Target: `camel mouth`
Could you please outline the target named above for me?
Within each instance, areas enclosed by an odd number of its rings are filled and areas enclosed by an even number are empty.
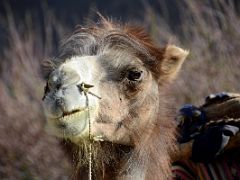
[[[91,121],[93,122],[95,117],[96,107],[97,106],[88,106],[90,107],[85,107],[75,108],[71,111],[63,112],[61,116],[60,117],[52,118],[47,118],[47,122],[46,127],[47,132],[56,136],[66,138],[80,137],[85,137],[85,136],[88,132],[88,123]],[[90,118],[90,113],[91,115],[91,119]]]
[[[57,119],[61,121],[65,121],[76,118],[82,114],[83,113],[89,110],[89,108],[77,108],[79,109],[75,109],[71,111],[67,112],[63,112],[63,115],[61,117],[57,118]]]
[[[63,114],[61,118],[66,116],[70,116],[75,114],[79,112],[85,111],[88,109],[86,108],[77,108],[79,109],[75,109],[71,111],[67,112],[63,112]]]
[[[46,128],[46,130],[56,136],[64,138],[71,138],[80,136],[84,138],[88,131],[88,126],[87,126],[89,119],[88,120],[89,114],[88,116],[88,111],[92,110],[93,108],[84,107],[82,108],[78,108],[71,111],[66,112],[66,111],[63,113],[61,117],[55,118],[49,118],[48,121]]]

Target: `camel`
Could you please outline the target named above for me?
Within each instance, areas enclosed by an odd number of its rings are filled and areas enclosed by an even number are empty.
[[[175,79],[183,63],[189,52],[171,44],[160,47],[147,35],[141,27],[117,24],[103,18],[100,22],[78,27],[74,33],[62,43],[60,50],[56,58],[45,62],[45,69],[47,73],[47,82],[43,99],[44,109],[47,119],[47,131],[64,140],[63,144],[72,158],[74,167],[73,179],[129,179],[148,180],[171,179],[171,155],[177,151],[176,145],[174,116],[169,108],[168,97],[171,82]]]

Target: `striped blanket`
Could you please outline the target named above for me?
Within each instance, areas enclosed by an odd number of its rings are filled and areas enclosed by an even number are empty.
[[[173,163],[172,168],[173,175],[173,179],[178,180],[240,180],[240,161],[235,159],[232,159],[228,157],[227,158],[225,157],[226,158],[221,158],[211,163],[195,163],[189,160],[190,161],[185,161],[177,162]]]

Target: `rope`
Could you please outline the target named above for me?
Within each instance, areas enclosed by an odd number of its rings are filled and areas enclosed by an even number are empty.
[[[88,148],[89,152],[88,150],[89,154],[89,164],[88,168],[89,172],[89,180],[92,180],[92,142],[91,133],[92,135],[91,126],[91,122],[90,113],[89,102],[88,93],[88,89],[84,87],[84,83],[81,84],[81,89],[82,89],[86,98],[87,115],[89,130],[88,138],[89,142],[89,148],[88,146],[89,150]]]
[[[206,123],[203,127],[203,128],[207,128],[207,127],[215,125],[234,125],[239,126],[240,124],[240,118],[235,118],[237,119],[231,118],[224,118],[222,119],[213,121],[213,120]]]
[[[89,140],[89,164],[88,168],[89,170],[89,180],[92,180],[92,142],[91,133],[92,135],[91,130],[91,120],[90,115],[89,100],[88,95],[86,91],[84,91],[84,94],[86,98],[87,115],[88,117],[87,116],[88,120],[89,132],[88,136]]]
[[[90,114],[89,101],[88,94],[89,94],[98,98],[101,99],[101,97],[89,91],[89,88],[93,87],[93,85],[85,84],[86,83],[81,83],[80,85],[80,89],[83,91],[86,98],[87,115],[88,116],[87,119],[88,117],[89,134],[88,138],[89,142],[89,147],[88,145],[89,151],[89,164],[88,168],[89,172],[89,180],[92,180],[92,162],[93,164],[92,159],[92,145],[93,141],[92,137],[91,120]]]

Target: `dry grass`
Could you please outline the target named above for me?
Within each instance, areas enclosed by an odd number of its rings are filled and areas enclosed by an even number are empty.
[[[62,152],[56,139],[47,135],[44,131],[44,117],[41,102],[41,97],[43,93],[44,84],[41,73],[40,61],[52,52],[51,35],[51,31],[55,29],[54,21],[50,18],[47,19],[45,32],[40,32],[38,27],[34,27],[30,16],[26,16],[26,21],[20,26],[15,22],[13,17],[9,11],[8,17],[4,23],[8,33],[8,48],[4,49],[1,61],[0,97],[0,117],[1,121],[0,126],[0,179],[66,179],[69,172],[69,167],[67,161]],[[43,33],[49,38],[44,42],[40,36]]]
[[[59,23],[51,14],[51,12],[47,12],[44,21],[44,28],[40,28],[37,23],[32,23],[30,15],[26,15],[26,19],[22,24],[14,22],[14,19],[9,9],[9,15],[7,19],[3,19],[2,22],[7,29],[9,46],[2,51],[3,55],[0,61],[0,162],[0,179],[66,179],[70,171],[69,166],[55,138],[46,135],[44,131],[44,117],[42,112],[41,99],[44,84],[41,73],[40,64],[41,60],[52,55],[54,50],[53,45],[54,37],[61,37],[69,31],[66,26]],[[240,53],[240,17],[236,13],[232,4],[226,1],[220,0],[213,0],[213,5],[209,6],[201,1],[195,1],[185,0],[178,4],[181,22],[177,25],[175,29],[169,26],[167,10],[162,16],[156,14],[152,8],[146,4],[145,24],[149,29],[154,39],[162,43],[171,41],[178,44],[188,49],[190,49],[191,53],[183,68],[180,76],[174,85],[174,94],[177,106],[187,103],[200,103],[205,96],[212,92],[227,91],[239,92],[240,88],[238,81],[240,77],[239,69],[240,65],[239,57]],[[47,38],[43,39],[42,35]],[[165,7],[162,3],[161,7]]]

